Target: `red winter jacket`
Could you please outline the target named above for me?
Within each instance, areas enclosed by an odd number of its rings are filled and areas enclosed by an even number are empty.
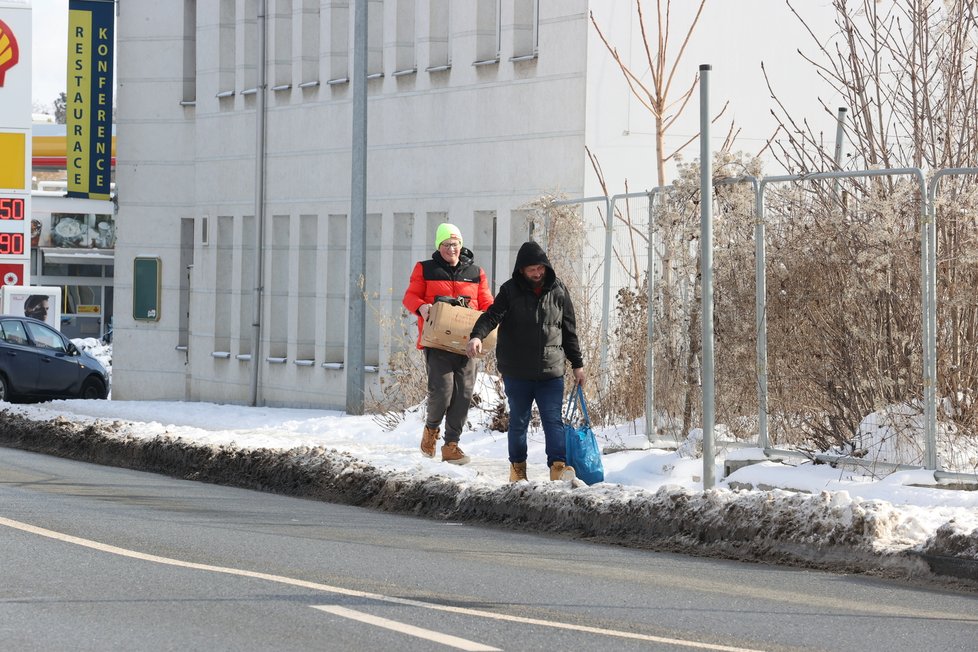
[[[468,297],[468,307],[484,312],[494,302],[484,271],[473,262],[473,253],[468,249],[463,247],[460,251],[459,263],[454,267],[449,266],[437,251],[433,254],[432,258],[416,263],[403,299],[402,303],[407,310],[418,317],[418,335],[417,348],[422,348],[420,340],[425,321],[418,311],[421,305],[434,303],[436,296],[458,297],[463,296]]]

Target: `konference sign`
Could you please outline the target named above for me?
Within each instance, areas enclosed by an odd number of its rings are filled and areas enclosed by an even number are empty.
[[[67,95],[67,138],[68,196],[110,200],[114,23],[114,0],[69,0]]]

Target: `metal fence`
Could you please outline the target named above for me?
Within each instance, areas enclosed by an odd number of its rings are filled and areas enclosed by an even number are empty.
[[[803,175],[727,178],[714,180],[714,187],[747,183],[754,197],[754,232],[755,334],[757,398],[757,439],[752,443],[771,455],[789,455],[797,452],[772,447],[769,430],[768,287],[765,232],[769,219],[765,207],[766,191],[783,184],[816,184],[820,182],[884,177],[910,179],[917,185],[920,199],[920,341],[923,359],[920,381],[923,399],[924,468],[935,470],[937,478],[974,481],[976,474],[940,471],[937,450],[937,259],[936,204],[941,181],[951,176],[978,175],[978,167],[937,170],[929,179],[917,168],[831,172]],[[656,237],[654,207],[671,189],[667,187],[645,192],[558,201],[553,206],[574,206],[580,210],[584,234],[579,271],[575,278],[585,302],[584,313],[598,317],[599,383],[606,390],[615,361],[609,360],[615,335],[623,327],[614,307],[622,292],[646,293],[647,307],[658,301],[657,284],[661,275],[662,251]],[[655,424],[662,419],[662,406],[657,406],[654,393],[657,362],[654,358],[655,326],[652,316],[647,319],[645,335],[647,350],[644,378],[633,379],[645,386],[645,433],[651,441],[658,441]],[[880,463],[850,456],[817,454],[813,456],[828,461],[882,468],[900,468],[904,465]],[[703,404],[701,416],[706,420],[706,412],[716,408]],[[702,271],[712,284],[712,266]]]

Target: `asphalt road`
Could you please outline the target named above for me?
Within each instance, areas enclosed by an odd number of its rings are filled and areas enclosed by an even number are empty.
[[[455,523],[432,521],[188,481],[0,448],[0,650],[550,650],[727,649],[774,650],[975,650],[978,637],[978,595],[936,586],[916,587],[892,581],[656,553]]]

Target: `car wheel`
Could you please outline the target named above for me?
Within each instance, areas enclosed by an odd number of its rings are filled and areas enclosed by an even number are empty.
[[[0,374],[0,402],[6,402],[10,400],[9,391],[7,380],[3,374]]]
[[[84,399],[101,399],[105,398],[105,389],[103,384],[98,378],[90,377],[83,383],[80,394],[80,397]]]

